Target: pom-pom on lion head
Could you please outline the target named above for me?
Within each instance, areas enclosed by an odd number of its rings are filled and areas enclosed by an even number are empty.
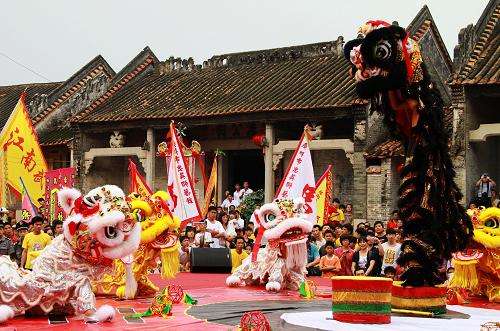
[[[119,187],[112,185],[106,185],[93,189],[84,196],[77,189],[65,188],[58,192],[58,198],[64,211],[68,216],[63,224],[64,235],[72,247],[75,255],[90,263],[110,265],[113,259],[122,258],[131,254],[138,248],[140,242],[141,226],[135,219],[129,216],[129,208],[123,192]]]

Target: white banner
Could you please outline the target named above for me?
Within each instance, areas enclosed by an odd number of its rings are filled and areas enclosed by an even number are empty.
[[[181,222],[181,230],[188,223],[202,220],[202,217],[193,187],[193,182],[187,166],[187,161],[182,152],[174,126],[172,123],[170,127],[172,137],[170,151],[171,159],[169,163],[168,176],[168,191],[172,199],[172,204],[171,209],[174,215],[180,218]]]
[[[316,223],[316,209],[315,186],[315,180],[309,144],[308,134],[304,132],[293,155],[275,196],[276,199],[294,199],[300,197],[304,198],[305,203],[304,210],[308,218],[311,222]]]

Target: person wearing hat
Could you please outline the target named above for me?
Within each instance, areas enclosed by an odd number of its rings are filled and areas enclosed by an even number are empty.
[[[22,244],[24,239],[24,238],[28,232],[28,226],[27,224],[23,222],[19,222],[18,224],[17,222],[15,229],[17,233],[19,240],[14,245],[14,256],[15,260],[20,267],[21,265],[21,261],[23,250]]]

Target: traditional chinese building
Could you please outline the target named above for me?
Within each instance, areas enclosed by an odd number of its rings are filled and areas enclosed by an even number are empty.
[[[77,185],[85,190],[108,182],[128,189],[128,159],[133,158],[154,189],[165,189],[167,178],[165,158],[156,156],[157,146],[164,140],[171,120],[183,123],[186,142],[195,139],[201,143],[207,174],[217,150],[225,151],[219,161],[218,196],[221,201],[224,190],[233,188],[234,183],[248,180],[253,189],[264,188],[267,201],[271,199],[306,124],[314,126],[317,139],[310,143],[315,174],[318,179],[329,164],[333,164],[334,196],[354,204],[356,220],[384,220],[396,203],[396,190],[399,183],[396,166],[402,161],[402,149],[399,143],[390,139],[376,114],[370,114],[367,102],[356,98],[353,81],[348,74],[349,65],[342,56],[343,38],[339,37],[332,41],[274,49],[217,55],[197,66],[192,59],[170,58],[161,62],[147,46],[119,72],[115,73],[102,57],[98,56],[63,83],[29,84],[28,91],[30,110],[50,167],[71,166],[77,167]],[[407,29],[423,48],[426,63],[446,102],[451,104],[451,94],[446,82],[452,70],[452,63],[428,9],[424,6]],[[11,110],[24,86],[0,88],[0,106],[3,113]],[[203,196],[202,174],[198,168],[195,173],[197,194]],[[251,139],[257,135],[265,136],[267,144],[258,147]],[[8,93],[11,106],[2,95],[2,89],[11,89]]]
[[[458,183],[466,196],[466,202],[470,201],[476,194],[475,184],[483,173],[488,173],[490,177],[499,184],[500,178],[499,156],[500,152],[500,113],[499,109],[500,99],[500,0],[490,0],[476,24],[467,26],[461,30],[458,36],[458,43],[454,51],[454,72],[450,80],[450,85],[452,93],[452,106],[453,126],[452,147],[454,164],[459,179]]]

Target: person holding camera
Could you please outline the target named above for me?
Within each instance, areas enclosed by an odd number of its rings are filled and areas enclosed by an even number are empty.
[[[476,184],[478,201],[480,206],[489,207],[491,206],[492,192],[496,184],[488,175],[487,173],[484,173],[477,182]]]

